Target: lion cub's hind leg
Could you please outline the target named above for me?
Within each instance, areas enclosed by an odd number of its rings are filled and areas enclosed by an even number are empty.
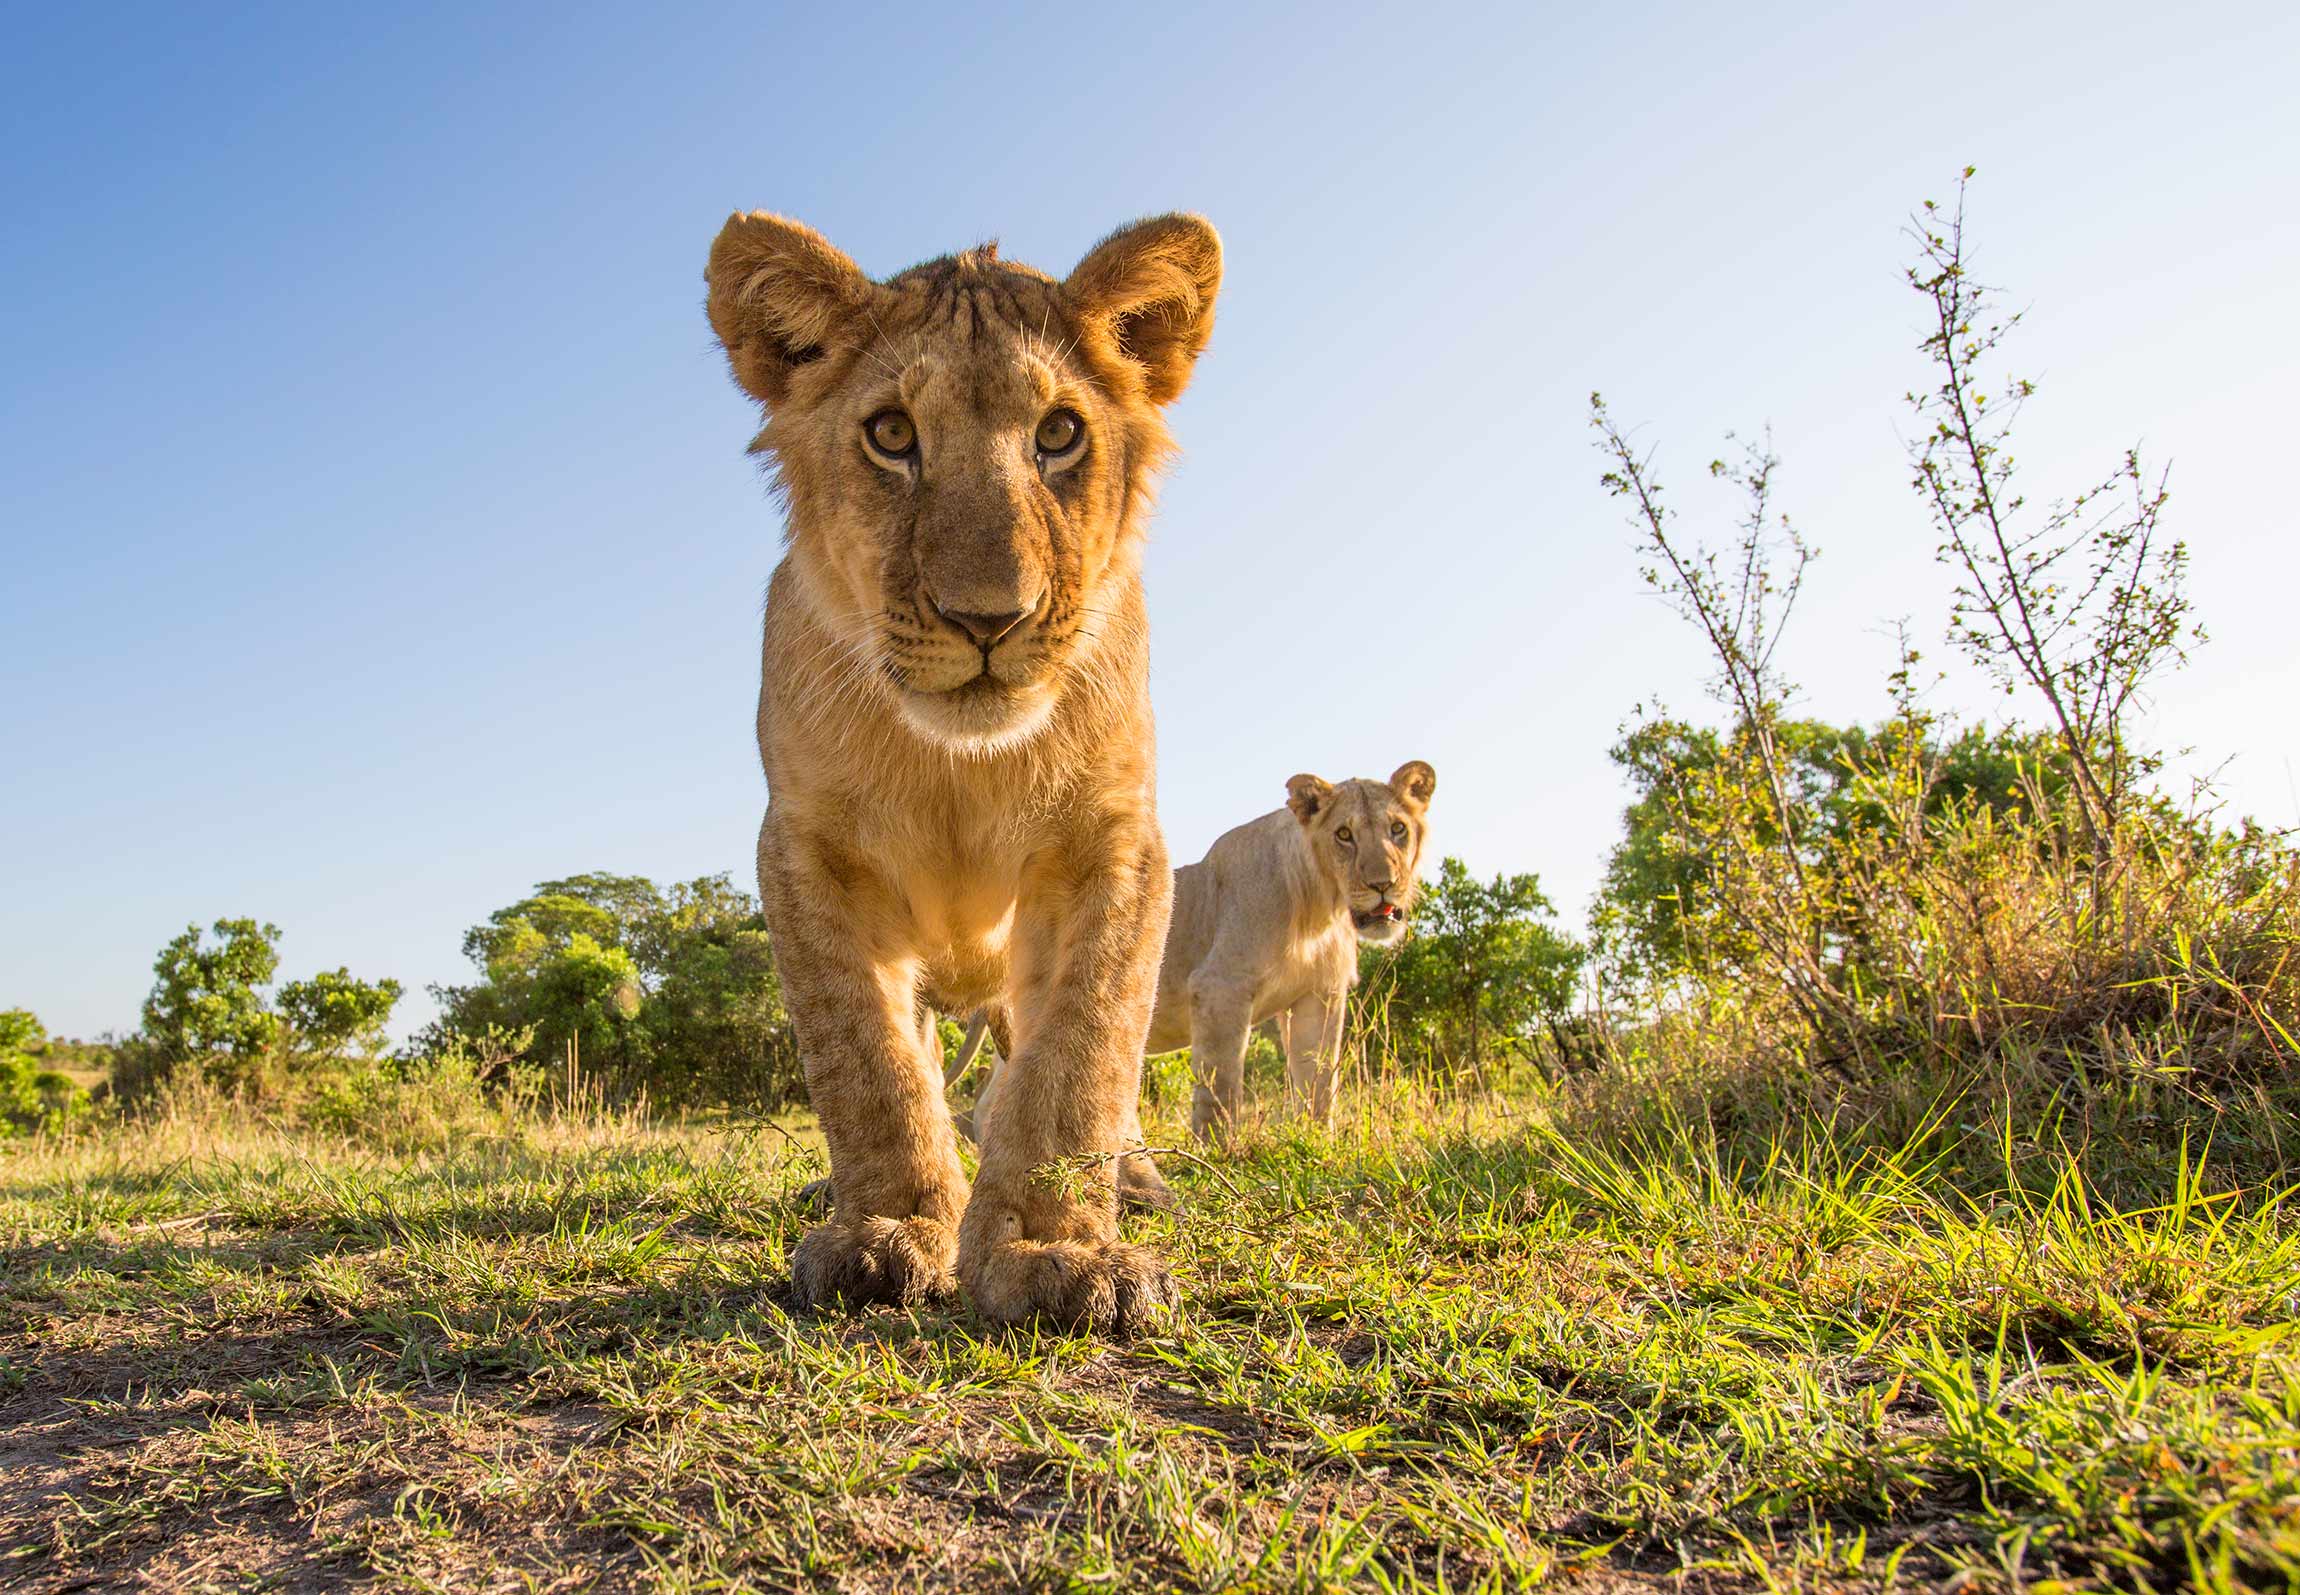
[[[1149,1151],[1140,1116],[1140,1072],[1138,1067],[1134,1085],[1122,1123],[1116,1185],[1120,1206],[1138,1211],[1173,1211],[1178,1204]]]

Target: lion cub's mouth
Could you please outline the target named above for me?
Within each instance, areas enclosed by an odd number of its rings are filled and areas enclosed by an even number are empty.
[[[1384,900],[1371,910],[1353,912],[1354,925],[1360,932],[1378,925],[1401,925],[1405,916],[1397,905]]]
[[[980,672],[955,686],[943,689],[934,695],[962,700],[973,699],[999,698],[1012,695],[1014,688],[991,673],[986,664]]]
[[[906,722],[931,741],[968,753],[989,753],[1028,738],[1042,728],[1051,714],[1055,696],[1039,684],[1007,682],[986,669],[959,683],[935,691],[905,680],[895,702]]]

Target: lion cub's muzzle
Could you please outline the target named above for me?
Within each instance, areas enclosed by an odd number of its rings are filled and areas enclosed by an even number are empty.
[[[927,635],[902,650],[896,679],[904,691],[901,706],[915,727],[935,739],[978,748],[1004,743],[1041,725],[1052,700],[1051,674],[1059,651],[1047,623],[1051,595],[1044,591],[1023,607],[993,607],[974,594],[976,608],[919,593],[920,618]]]
[[[1019,687],[1028,685],[1042,662],[1044,623],[1050,594],[1044,589],[1018,606],[1010,596],[971,593],[955,601],[922,589],[919,595],[921,618],[930,636],[908,662],[905,684],[915,691],[934,695],[968,688]]]

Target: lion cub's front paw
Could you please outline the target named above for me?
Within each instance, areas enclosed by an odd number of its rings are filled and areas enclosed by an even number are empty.
[[[1040,1318],[1081,1332],[1131,1336],[1177,1302],[1177,1291],[1165,1263],[1148,1248],[1120,1241],[1074,1240],[1039,1241],[1017,1238],[997,1242],[963,1268],[969,1293],[984,1317],[1002,1324],[1019,1324]]]
[[[817,1225],[802,1238],[791,1257],[797,1300],[803,1309],[819,1309],[841,1301],[851,1306],[883,1302],[906,1306],[947,1297],[957,1289],[953,1265],[957,1249],[956,1228],[938,1219],[916,1215],[904,1218],[870,1217],[851,1224],[835,1220]]]

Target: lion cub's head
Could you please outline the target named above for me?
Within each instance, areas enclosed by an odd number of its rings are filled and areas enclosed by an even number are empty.
[[[1334,785],[1312,774],[1298,774],[1287,781],[1288,806],[1302,825],[1313,856],[1342,889],[1359,939],[1383,945],[1401,937],[1418,887],[1419,866],[1427,834],[1426,810],[1434,793],[1435,777],[1431,765],[1418,760],[1401,765],[1387,783],[1355,778]]]
[[[790,507],[791,561],[803,597],[847,650],[847,659],[921,736],[964,751],[989,751],[1024,739],[1044,725],[1067,680],[1091,672],[1104,629],[1123,622],[1111,595],[1138,572],[1138,510],[1170,445],[1161,410],[1181,392],[1210,333],[1222,262],[1218,236],[1203,219],[1175,214],[1139,222],[1109,237],[1063,281],[997,258],[994,244],[929,262],[877,283],[809,227],[762,212],[730,218],[707,262],[708,314],[739,383],[766,406],[767,423],[753,447],[770,454]]]

